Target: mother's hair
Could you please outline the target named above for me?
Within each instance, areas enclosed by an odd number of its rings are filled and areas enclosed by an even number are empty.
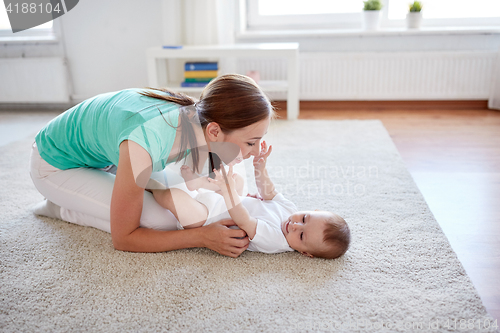
[[[206,127],[211,122],[216,122],[221,128],[224,133],[239,129],[268,118],[276,116],[274,110],[268,98],[253,80],[247,76],[236,74],[227,74],[216,78],[209,83],[201,93],[200,100],[195,104],[202,127]]]
[[[238,74],[227,74],[218,77],[211,81],[202,92],[199,101],[195,102],[193,98],[183,94],[171,91],[167,89],[150,88],[167,94],[159,94],[152,91],[144,91],[140,93],[145,96],[176,103],[183,106],[195,105],[199,121],[204,129],[211,122],[217,123],[225,134],[245,127],[268,118],[274,118],[276,114],[270,100],[253,80],[246,76]],[[196,139],[193,126],[183,126],[180,147],[180,152],[185,152],[189,143],[189,147],[196,147]],[[199,153],[197,148],[191,148],[194,168],[198,169]],[[188,112],[180,112],[181,124],[191,123]],[[177,159],[178,163],[185,155],[181,153]]]

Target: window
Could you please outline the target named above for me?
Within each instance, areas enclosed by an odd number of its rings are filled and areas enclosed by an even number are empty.
[[[422,15],[424,20],[423,26],[447,27],[480,26],[500,26],[500,1],[496,0],[475,0],[472,2],[464,0],[422,0],[423,6]],[[408,8],[408,0],[388,0],[387,9],[385,12],[385,26],[403,26]]]
[[[0,4],[0,37],[16,39],[17,38],[24,38],[31,37],[34,39],[41,37],[53,37],[54,33],[53,28],[53,20],[27,30],[21,31],[14,34],[11,29],[10,23],[6,9],[2,2]]]
[[[248,16],[247,14],[248,26],[251,29],[269,29],[312,28],[325,28],[332,27],[336,28],[347,27],[354,27],[358,25],[360,18],[360,4],[356,1],[322,0],[310,0],[304,1],[288,0],[247,0],[247,4]]]
[[[465,18],[484,18],[497,16],[500,17],[500,1],[494,0],[474,0],[473,2],[461,0],[423,0],[422,2],[425,10],[422,11],[424,18],[431,19]],[[404,19],[408,8],[408,0],[389,0],[389,8],[388,13],[389,19]]]
[[[247,27],[251,30],[278,29],[358,29],[361,27],[363,0],[309,0],[305,1],[289,0],[247,0]],[[422,0],[423,6],[423,27],[434,27],[493,26],[500,26],[500,0],[448,0]],[[405,27],[405,20],[409,4],[413,0],[383,0],[381,28],[400,27]]]

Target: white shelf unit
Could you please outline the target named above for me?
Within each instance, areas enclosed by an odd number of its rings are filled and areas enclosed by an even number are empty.
[[[181,87],[179,82],[169,82],[168,77],[166,61],[170,59],[192,59],[194,60],[231,58],[235,59],[240,58],[283,58],[287,60],[287,81],[260,81],[259,85],[265,92],[276,91],[280,91],[287,92],[287,119],[297,119],[299,112],[299,86],[298,43],[261,43],[259,44],[241,44],[219,45],[193,46],[183,46],[179,48],[170,48],[154,47],[147,49],[148,80],[151,87],[157,87],[164,86],[175,91],[189,93],[200,93],[203,88],[193,88]]]

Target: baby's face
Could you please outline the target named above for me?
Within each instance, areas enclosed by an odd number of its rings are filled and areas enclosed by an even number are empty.
[[[305,255],[312,256],[310,253],[325,246],[323,241],[326,222],[331,213],[323,211],[302,211],[291,215],[288,220],[282,222],[281,229],[290,247],[299,252]]]

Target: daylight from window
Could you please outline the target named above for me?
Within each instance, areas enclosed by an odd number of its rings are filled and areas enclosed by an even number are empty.
[[[422,0],[423,7],[422,16],[429,19],[450,18],[471,18],[494,17],[500,17],[500,0],[476,0],[472,1],[468,0]],[[389,0],[388,13],[389,19],[404,19],[408,11],[408,0]]]
[[[279,0],[259,0],[258,5],[260,15],[292,15],[315,14],[348,13],[356,13],[362,10],[363,4],[363,0],[313,0],[301,1]],[[435,19],[442,18],[470,18],[493,17],[500,17],[500,0],[422,0],[423,6],[422,17]],[[408,11],[410,0],[388,0],[388,17],[393,20],[404,19]]]
[[[259,0],[258,5],[260,15],[291,15],[314,14],[346,13],[353,13],[358,12],[362,9],[363,5],[362,1],[328,0],[309,0],[305,1],[275,0]]]

